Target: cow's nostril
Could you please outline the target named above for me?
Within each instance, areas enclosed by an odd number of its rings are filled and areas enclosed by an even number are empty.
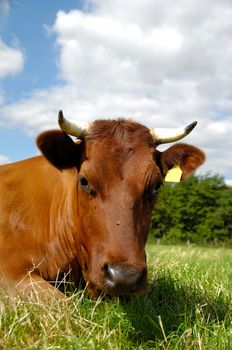
[[[109,274],[109,265],[108,264],[104,264],[103,269],[105,276],[106,278]]]
[[[121,278],[122,277],[119,269],[114,266],[108,265],[109,264],[104,264],[103,270],[104,269],[105,280],[107,283],[107,285],[113,287],[115,284],[115,282],[119,282]]]

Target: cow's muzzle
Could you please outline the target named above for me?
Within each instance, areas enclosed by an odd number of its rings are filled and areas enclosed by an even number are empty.
[[[147,278],[147,268],[136,268],[128,266],[108,264],[104,264],[103,270],[104,274],[104,286],[105,292],[114,295],[118,295],[131,294],[139,291],[145,287]]]

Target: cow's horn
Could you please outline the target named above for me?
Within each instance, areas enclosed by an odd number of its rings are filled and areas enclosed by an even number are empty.
[[[80,137],[86,135],[88,132],[89,124],[82,125],[78,125],[77,123],[66,120],[63,115],[63,112],[60,110],[58,114],[58,123],[61,129],[62,130],[66,133],[73,136]]]
[[[152,128],[151,127],[150,132],[155,141],[157,145],[167,143],[174,142],[179,140],[183,138],[187,135],[193,130],[197,123],[197,121],[195,121],[192,123],[184,128],[174,128],[170,129],[164,128]]]

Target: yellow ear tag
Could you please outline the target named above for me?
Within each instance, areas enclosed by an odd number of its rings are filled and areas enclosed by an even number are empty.
[[[165,181],[168,182],[180,182],[182,174],[182,171],[179,166],[175,165],[173,168],[168,171],[165,177]]]

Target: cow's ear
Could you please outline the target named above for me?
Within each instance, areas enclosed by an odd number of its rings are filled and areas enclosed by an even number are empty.
[[[194,172],[198,167],[204,163],[205,159],[205,155],[203,151],[191,145],[185,144],[175,144],[163,152],[156,151],[156,157],[158,161],[157,162],[161,169],[161,173],[165,176],[169,170],[178,165],[182,171],[182,180]]]
[[[47,131],[42,133],[37,137],[36,142],[38,147],[46,159],[54,166],[60,170],[75,167],[79,168],[80,166],[83,150],[82,144],[78,144],[73,141],[67,134],[61,131],[57,130]]]

